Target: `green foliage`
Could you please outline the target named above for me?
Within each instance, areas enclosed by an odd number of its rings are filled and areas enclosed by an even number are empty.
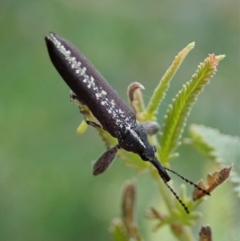
[[[186,186],[182,184],[179,196],[175,193],[174,189],[162,181],[156,169],[147,162],[143,162],[138,155],[121,150],[117,153],[121,159],[125,160],[126,165],[135,167],[138,172],[149,171],[159,190],[165,202],[168,213],[164,213],[155,208],[151,208],[146,217],[158,221],[155,230],[162,228],[164,226],[169,226],[173,234],[178,240],[189,241],[194,240],[193,235],[189,227],[193,227],[202,214],[195,210],[201,203],[205,194],[196,187],[192,198],[187,196]],[[199,95],[210,80],[216,71],[219,61],[224,58],[224,55],[217,56],[211,54],[199,65],[197,70],[190,80],[185,84],[172,101],[164,118],[164,122],[162,132],[159,136],[153,136],[149,137],[149,141],[157,147],[157,151],[156,155],[163,164],[169,166],[169,161],[178,155],[175,151],[180,144],[180,139],[191,109],[196,102]],[[146,109],[141,92],[143,86],[136,82],[129,86],[128,91],[130,102],[135,114],[139,121],[150,121],[156,119],[157,110],[170,84],[172,78],[189,51],[193,48],[194,44],[190,44],[178,54],[156,88],[152,96]],[[223,162],[224,159],[237,163],[239,156],[240,145],[239,138],[235,138],[223,135],[215,130],[201,126],[192,125],[190,129],[191,141],[206,156],[214,160]],[[119,219],[114,219],[111,226],[111,232],[114,240],[119,241],[134,240],[138,241],[142,240],[134,218],[135,206],[135,183],[130,183],[124,188],[122,202],[122,206],[123,220]],[[208,187],[201,181],[198,185],[209,193],[213,190],[228,178],[232,168],[230,167],[208,175]],[[115,145],[117,141],[101,128],[97,128],[100,135],[108,148]],[[81,113],[84,113],[85,118],[92,121],[98,122],[86,106],[77,103]],[[78,130],[79,134],[83,133],[86,128],[82,122]],[[182,206],[186,206],[191,214],[186,213]],[[237,173],[234,180],[239,180],[239,173]],[[169,195],[169,189],[173,192],[174,195]],[[170,188],[166,188],[165,184]]]
[[[192,107],[196,101],[198,96],[203,89],[209,82],[211,78],[215,72],[218,64],[217,58],[213,55],[209,55],[209,57],[205,59],[205,61],[199,65],[196,74],[193,75],[190,81],[186,83],[173,100],[172,104],[168,107],[167,113],[164,119],[163,129],[163,133],[161,135],[160,150],[159,150],[161,162],[165,163],[172,159],[176,154],[172,152],[179,146],[180,142],[180,138],[188,116]]]
[[[209,83],[210,79],[216,71],[217,66],[219,62],[224,56],[216,56],[211,53],[198,67],[196,73],[192,76],[191,80],[186,83],[173,100],[166,113],[162,132],[160,136],[153,136],[149,137],[149,141],[157,147],[157,151],[156,155],[164,165],[169,165],[169,161],[178,154],[174,152],[180,144],[180,139],[188,116],[192,107],[195,103],[199,95],[203,90],[205,86]],[[146,217],[158,221],[155,230],[162,228],[164,226],[169,226],[174,236],[179,240],[190,241],[194,240],[190,227],[195,226],[197,220],[201,217],[201,213],[196,210],[203,200],[204,193],[196,188],[192,198],[187,195],[186,186],[182,184],[181,188],[179,198],[175,198],[177,194],[173,191],[173,187],[168,186],[175,195],[169,195],[169,189],[166,189],[165,183],[159,178],[159,174],[155,168],[148,163],[142,162],[137,155],[120,150],[119,157],[125,160],[125,164],[135,167],[138,172],[146,170],[148,171],[156,183],[160,193],[165,203],[168,213],[160,211],[156,208],[151,208]],[[138,82],[134,83],[129,86],[129,94],[130,102],[139,121],[150,121],[156,119],[157,110],[163,98],[172,78],[188,52],[193,48],[194,44],[190,44],[183,50],[177,56],[170,67],[165,74],[154,92],[146,109],[141,93],[142,86]],[[123,222],[119,221],[111,226],[112,234],[115,241],[120,241],[131,240],[142,240],[135,224],[133,212],[135,208],[135,202],[130,198],[126,196],[126,189],[123,190],[123,203],[128,203],[128,207],[126,210],[126,205],[122,205],[123,218]],[[205,189],[204,184],[200,183],[201,187],[210,192],[225,180],[227,179],[232,167],[228,169],[220,171],[213,174],[210,179],[208,189]],[[183,202],[188,208],[191,214],[187,214],[183,208]],[[208,154],[213,150],[212,147],[205,145],[206,149]],[[131,222],[126,221],[126,213],[130,211],[131,215],[129,213],[127,220],[129,220],[129,214]],[[132,189],[136,189],[135,184],[132,184]],[[105,142],[110,143],[104,136]],[[199,137],[195,138],[200,144]],[[104,133],[99,133],[103,137]]]
[[[189,133],[191,138],[190,140],[195,147],[203,154],[211,160],[225,164],[234,164],[237,169],[239,164],[240,150],[240,138],[237,136],[232,136],[221,133],[219,130],[201,125],[192,124],[189,129]]]
[[[219,164],[224,165],[229,164],[227,165],[233,164],[234,169],[231,173],[230,179],[236,186],[234,190],[240,198],[240,166],[239,162],[240,158],[240,138],[237,136],[232,136],[220,133],[219,130],[208,127],[201,125],[192,124],[189,129],[191,139],[187,139],[187,143],[190,143],[205,156],[209,159],[216,162],[221,163]]]
[[[207,124],[213,127],[220,126],[225,132],[239,135],[239,66],[239,44],[240,40],[239,1],[174,1],[174,6],[172,1],[75,1],[48,0],[36,1],[24,0],[20,1],[1,1],[0,27],[1,31],[0,47],[1,84],[0,121],[1,130],[0,141],[0,191],[1,195],[0,208],[0,241],[38,241],[49,240],[53,241],[86,240],[110,241],[108,226],[109,220],[119,212],[119,195],[122,183],[135,174],[133,168],[127,168],[122,165],[122,158],[117,160],[105,174],[96,178],[91,175],[91,162],[105,150],[103,144],[95,130],[91,128],[82,136],[77,136],[73,131],[82,117],[77,110],[69,102],[68,88],[53,68],[47,55],[43,37],[52,30],[71,41],[86,55],[124,100],[126,100],[126,86],[132,81],[140,81],[147,89],[144,98],[146,103],[158,81],[171,62],[171,57],[175,55],[182,44],[195,40],[198,44],[193,53],[186,59],[174,78],[159,111],[158,122],[162,125],[162,111],[180,88],[179,84],[187,81],[195,68],[208,52],[225,53],[228,59],[222,63],[212,84],[205,89],[205,98],[201,95],[195,109],[191,113],[191,119],[196,119],[198,124]],[[213,228],[213,237],[215,241],[236,240],[239,234],[239,218],[231,219],[239,206],[232,206],[236,201],[227,182],[218,192],[214,193],[205,206],[201,205],[206,222],[201,218],[203,225],[209,223]],[[176,238],[171,237],[170,229],[160,230],[152,234],[150,225],[154,225],[154,221],[143,220],[143,209],[154,203],[157,208],[167,212],[161,197],[146,173],[137,176],[138,181],[138,221],[146,241],[155,240],[172,241]],[[178,171],[194,179],[201,176],[206,169],[206,164],[217,166],[211,162],[201,162],[201,157],[192,155],[193,149],[181,146],[178,150],[181,155],[170,164],[177,166]],[[186,161],[185,157],[195,158],[196,162]],[[160,202],[152,201],[154,195]],[[135,163],[144,163],[138,158]],[[176,189],[180,185],[174,181]],[[212,204],[216,209],[210,210]],[[224,217],[228,218],[223,222]]]
[[[178,53],[168,70],[165,73],[161,79],[158,85],[155,89],[146,109],[145,113],[144,111],[145,120],[148,120],[155,119],[157,113],[158,107],[161,103],[165,96],[168,89],[170,85],[170,82],[174,76],[180,66],[189,52],[194,48],[195,44],[196,43],[190,43],[188,46]]]

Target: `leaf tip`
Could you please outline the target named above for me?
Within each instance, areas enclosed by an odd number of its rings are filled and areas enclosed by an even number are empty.
[[[191,42],[193,43],[188,44],[186,48],[189,50],[192,50],[195,46],[195,42]]]
[[[219,61],[223,60],[226,56],[227,55],[219,55],[215,57],[217,58],[216,59]]]
[[[76,131],[77,133],[77,134],[81,135],[87,130],[88,126],[86,122],[84,121],[82,121],[78,127]]]
[[[233,165],[229,165],[231,166],[223,168],[219,171],[217,171],[211,174],[208,174],[207,179],[208,186],[205,186],[205,183],[204,185],[203,181],[198,182],[198,186],[210,193],[217,187],[221,185],[223,182],[229,178]],[[193,194],[193,200],[195,201],[207,195],[196,188],[195,187]]]

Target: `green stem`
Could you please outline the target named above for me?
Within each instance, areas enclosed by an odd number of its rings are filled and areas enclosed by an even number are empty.
[[[172,232],[177,239],[177,240],[182,241],[194,241],[194,238],[189,228],[185,227],[185,226],[175,222],[176,218],[172,212],[172,211],[174,208],[173,198],[169,193],[164,184],[164,183],[159,176],[158,172],[155,169],[151,168],[150,169],[150,173],[153,178],[156,182],[161,195],[166,205],[170,215],[168,218],[169,222],[169,226],[171,227]]]

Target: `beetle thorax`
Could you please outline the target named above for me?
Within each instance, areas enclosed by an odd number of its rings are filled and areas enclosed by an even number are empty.
[[[149,144],[146,133],[142,125],[138,123],[133,127],[126,127],[126,131],[124,137],[123,135],[121,139],[119,139],[119,146],[127,151],[133,152],[139,155],[140,155],[143,160],[151,160],[155,158],[155,150],[153,146]]]

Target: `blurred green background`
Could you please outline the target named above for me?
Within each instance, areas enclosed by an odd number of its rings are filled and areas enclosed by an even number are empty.
[[[240,112],[239,51],[240,36],[239,27],[239,1],[230,0],[196,1],[110,1],[44,0],[40,1],[20,0],[1,0],[0,5],[0,74],[1,78],[0,101],[0,240],[7,241],[49,240],[53,241],[82,240],[104,241],[111,240],[108,230],[111,219],[120,215],[120,195],[122,186],[125,180],[134,178],[138,179],[138,222],[147,240],[173,240],[167,227],[152,235],[153,223],[146,221],[144,217],[144,211],[153,204],[159,208],[161,200],[155,186],[151,188],[152,180],[145,174],[137,176],[134,169],[125,167],[122,161],[116,160],[110,170],[98,177],[93,177],[91,173],[91,164],[106,148],[94,130],[90,129],[82,136],[76,135],[76,129],[82,118],[79,114],[77,108],[69,102],[69,90],[49,61],[43,37],[52,30],[74,43],[91,61],[127,102],[126,89],[130,82],[137,81],[145,85],[144,97],[147,102],[154,88],[176,54],[190,42],[195,41],[197,46],[190,54],[175,77],[158,115],[160,124],[168,104],[184,83],[189,80],[198,65],[209,53],[226,54],[226,58],[221,62],[217,73],[200,97],[190,116],[188,123],[202,124],[220,129],[224,134],[239,135]],[[197,238],[199,226],[208,224],[212,227],[215,241],[236,240],[240,223],[238,214],[239,202],[233,193],[231,183],[225,183],[202,206],[203,218],[199,220],[194,232]],[[172,163],[172,168],[195,181],[205,177],[207,173],[217,169],[189,147],[181,147],[179,151],[181,156]],[[178,180],[175,184],[176,191],[183,181]]]

